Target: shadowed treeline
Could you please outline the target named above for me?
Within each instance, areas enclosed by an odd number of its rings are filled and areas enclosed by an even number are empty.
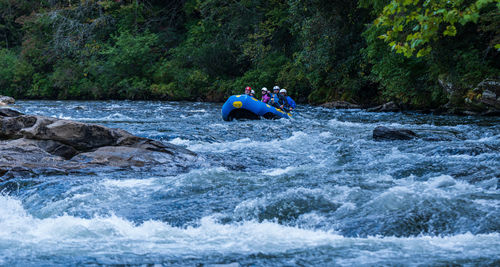
[[[277,84],[288,89],[294,99],[315,104],[336,100],[341,100],[363,105],[394,101],[415,108],[436,107],[449,102],[457,106],[481,93],[472,90],[484,79],[500,77],[500,5],[494,0],[443,1],[393,0],[246,0],[242,1],[200,0],[161,1],[157,0],[82,0],[56,1],[0,0],[0,93],[20,98],[69,99],[146,99],[223,101],[227,96],[242,91],[247,84],[255,88]]]

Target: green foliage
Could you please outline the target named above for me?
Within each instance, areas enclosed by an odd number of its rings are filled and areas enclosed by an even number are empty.
[[[269,55],[265,58],[260,61],[258,65],[254,68],[246,72],[242,77],[235,80],[232,84],[232,89],[230,93],[235,94],[241,94],[246,86],[250,85],[254,88],[257,93],[263,87],[268,87],[270,90],[274,84],[278,84],[276,80],[281,70],[288,60],[285,56],[276,53]],[[294,89],[290,90],[291,95],[295,95]],[[287,85],[282,84],[282,88]]]
[[[5,95],[24,96],[25,94],[24,89],[30,82],[31,77],[33,72],[33,67],[26,62],[20,59],[18,55],[11,50],[4,49],[0,49],[0,95]]]
[[[468,23],[477,23],[484,9],[497,14],[500,10],[500,5],[495,5],[499,0],[454,1],[444,0],[427,0],[423,1],[417,0],[392,0],[384,9],[376,21],[376,25],[387,26],[387,31],[379,37],[387,42],[396,53],[401,53],[408,57],[415,55],[419,57],[428,55],[431,51],[436,41],[448,36],[452,37],[457,35],[457,27],[462,26]]]
[[[107,58],[106,63],[112,73],[111,75],[116,76],[129,77],[134,75],[147,73],[156,61],[157,54],[152,50],[158,44],[158,38],[156,34],[147,33],[139,35],[133,35],[128,32],[123,32],[119,35],[112,38],[112,45],[106,45],[105,48],[99,53]]]
[[[394,101],[414,105],[412,106],[423,107],[435,106],[443,101],[441,91],[437,86],[437,78],[433,77],[432,66],[424,60],[420,58],[407,58],[400,54],[393,53],[385,44],[384,42],[377,38],[383,29],[372,26],[364,33],[364,35],[369,45],[364,50],[365,56],[373,66],[370,75],[373,81],[380,84],[384,89],[380,94],[381,100],[386,101]]]
[[[342,100],[365,104],[394,100],[417,108],[438,106],[449,100],[438,83],[445,80],[466,93],[484,78],[500,77],[500,16],[498,0],[437,1],[419,0],[249,0],[242,1],[200,0],[173,1],[143,0],[28,1],[0,0],[0,93],[16,97],[74,99],[146,99],[223,101],[229,95],[242,92],[245,85],[257,89],[277,85],[288,90],[296,100],[315,104],[335,100]]]

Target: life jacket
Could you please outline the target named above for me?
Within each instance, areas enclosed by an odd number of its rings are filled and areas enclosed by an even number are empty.
[[[290,108],[290,106],[287,100],[287,97],[284,96],[280,94],[278,95],[279,99],[278,102],[279,106],[283,106],[283,109],[284,107],[285,111],[288,111]]]
[[[261,101],[265,103],[268,103],[271,98],[270,94],[269,93],[265,93],[267,94],[262,95],[262,99]]]
[[[272,95],[271,93],[271,98],[274,99],[274,103],[278,103],[279,101],[279,96],[278,95],[280,94],[277,94],[273,93]]]

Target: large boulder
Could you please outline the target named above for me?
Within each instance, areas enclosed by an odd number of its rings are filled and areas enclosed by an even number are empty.
[[[13,104],[15,103],[15,99],[11,97],[7,96],[1,96],[0,94],[0,106],[4,106],[6,105]]]
[[[373,131],[373,138],[376,140],[410,140],[418,137],[413,131],[406,129],[398,129],[390,128],[383,126],[377,126]]]
[[[13,110],[5,109],[0,109],[0,177],[17,169],[28,170],[42,170],[47,169],[70,170],[104,166],[118,167],[160,165],[171,168],[181,169],[189,165],[196,158],[196,154],[188,150],[178,146],[132,135],[126,131],[93,124],[72,121],[42,116],[25,115]]]

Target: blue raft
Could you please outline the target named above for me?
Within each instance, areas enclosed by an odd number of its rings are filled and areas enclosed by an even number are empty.
[[[230,121],[234,119],[250,119],[257,120],[262,117],[268,119],[291,118],[292,114],[276,108],[272,106],[262,102],[255,98],[247,95],[233,95],[225,102],[222,108],[222,116],[225,121]]]

